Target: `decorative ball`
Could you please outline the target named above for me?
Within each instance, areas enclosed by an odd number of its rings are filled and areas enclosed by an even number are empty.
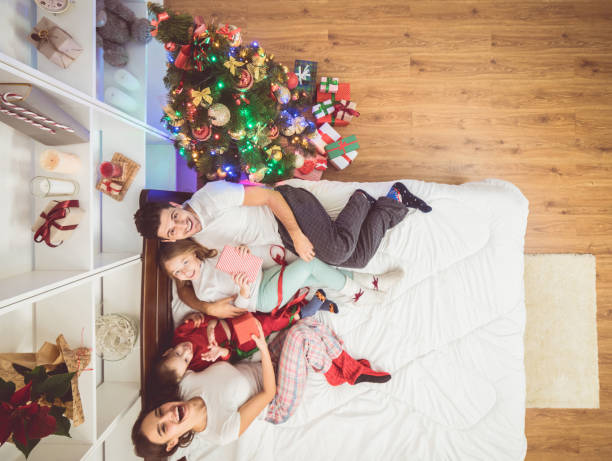
[[[295,117],[293,121],[293,125],[295,126],[295,133],[297,134],[301,134],[307,126],[307,124],[306,119],[302,116],[297,116],[299,117]]]
[[[288,78],[287,87],[291,90],[297,87],[298,83],[299,83],[298,78],[296,74],[292,72],[291,72],[287,74]]]
[[[282,159],[283,155],[281,151],[278,151],[274,153],[272,157],[273,157],[274,160],[279,161]]]
[[[243,138],[246,134],[247,133],[243,130],[241,129],[239,130],[234,132],[228,130],[228,134],[231,138],[235,140],[239,140]]]
[[[278,102],[283,105],[284,105],[288,104],[291,99],[291,94],[288,88],[283,86],[279,86],[275,91],[274,93]]]
[[[239,81],[236,85],[236,88],[242,91],[246,91],[250,89],[253,85],[254,81],[253,75],[246,69],[241,69]]]
[[[242,42],[242,38],[241,34],[239,30],[236,32],[235,31],[240,28],[233,25],[226,25],[227,28],[230,32],[235,32],[230,36],[233,38],[228,37],[229,45],[232,47],[236,47],[240,46]],[[222,27],[217,30],[217,34],[219,31],[224,27]]]
[[[172,52],[176,50],[176,44],[172,42],[169,42],[165,43],[164,47],[167,51]]]
[[[228,175],[227,174],[220,166],[217,170],[216,175],[220,178],[224,178]]]
[[[108,314],[97,317],[96,322],[96,350],[99,355],[106,360],[115,361],[123,359],[132,351],[135,345],[138,334],[138,330],[135,322],[128,317],[120,314]]]
[[[192,128],[192,133],[194,138],[200,141],[205,141],[211,138],[212,132],[210,125],[203,125],[202,127],[196,128]]]
[[[274,124],[272,124],[268,126],[268,133],[267,135],[269,139],[276,139],[279,135],[279,127]]]
[[[262,181],[265,175],[267,168],[265,167],[260,169],[253,173],[249,173],[249,181],[252,182],[257,182],[257,183]]]
[[[209,108],[208,113],[210,123],[216,126],[224,126],[229,122],[230,118],[230,112],[227,106],[220,103],[215,103]]]

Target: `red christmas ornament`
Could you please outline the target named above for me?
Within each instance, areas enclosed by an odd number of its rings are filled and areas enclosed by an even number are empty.
[[[298,83],[298,78],[296,74],[292,72],[291,72],[287,74],[288,78],[287,87],[291,90],[297,87]]]
[[[193,137],[199,140],[200,141],[204,141],[209,140],[212,134],[212,130],[210,126],[208,125],[203,125],[202,127],[198,128],[193,128],[192,131]]]
[[[172,42],[167,42],[166,44],[165,42],[164,48],[168,51],[172,52],[176,50],[176,44]]]
[[[268,126],[268,138],[271,139],[275,139],[278,137],[279,133],[279,128],[274,124],[272,124]]]
[[[249,71],[245,69],[241,69],[239,82],[236,84],[236,88],[242,91],[245,91],[251,88],[253,84],[254,80],[252,75]]]

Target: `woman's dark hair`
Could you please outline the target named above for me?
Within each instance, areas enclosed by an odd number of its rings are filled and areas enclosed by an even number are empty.
[[[168,276],[174,279],[174,276],[167,271],[165,264],[170,260],[177,256],[187,253],[193,253],[200,261],[217,256],[218,251],[214,249],[209,249],[199,244],[190,238],[179,240],[173,242],[166,242],[161,244],[158,255],[158,261],[161,268],[168,273]]]
[[[171,450],[166,451],[166,444],[156,444],[150,441],[142,431],[142,424],[144,419],[151,411],[165,403],[175,401],[181,400],[178,395],[178,386],[176,383],[171,388],[155,385],[149,387],[148,394],[153,396],[145,407],[143,408],[133,426],[131,435],[136,455],[142,457],[152,457],[163,458],[172,455],[181,447],[187,447],[192,441],[195,433],[190,431],[180,437],[178,443]]]

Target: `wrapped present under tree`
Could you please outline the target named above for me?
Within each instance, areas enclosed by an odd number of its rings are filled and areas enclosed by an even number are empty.
[[[294,64],[294,72],[298,79],[298,84],[297,89],[306,92],[311,102],[314,98],[317,79],[317,62],[304,60],[296,60]]]
[[[329,123],[323,123],[315,132],[310,135],[309,140],[316,148],[319,153],[326,156],[325,146],[336,141],[340,139],[340,135]]]
[[[317,102],[331,100],[334,105],[334,110],[333,112],[318,119],[315,121],[319,125],[324,123],[328,123],[333,126],[344,126],[348,125],[348,121],[342,119],[338,120],[336,113],[336,105],[340,103],[341,100],[350,101],[350,84],[346,83],[338,83],[338,92],[332,93],[325,92],[318,88],[317,91]]]
[[[326,146],[325,149],[328,154],[328,160],[334,167],[340,170],[345,168],[351,164],[354,161],[358,154],[359,145],[355,135],[346,137],[339,140]]]
[[[334,112],[334,106],[331,99],[323,101],[317,104],[312,107],[312,112],[315,117],[317,121],[326,116]]]
[[[320,92],[331,93],[336,93],[338,90],[339,79],[330,77],[321,77],[319,88]]]

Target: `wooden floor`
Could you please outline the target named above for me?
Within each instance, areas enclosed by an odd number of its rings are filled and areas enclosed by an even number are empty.
[[[427,1],[235,0],[225,2],[201,0],[166,0],[166,5],[181,11],[217,18],[242,27],[248,40],[255,40],[291,68],[295,59],[307,59],[319,62],[319,75],[333,76],[351,84],[352,97],[362,115],[350,128],[361,145],[356,163],[343,172],[326,172],[326,179],[369,181],[411,178],[454,184],[491,177],[509,180],[519,186],[531,203],[525,248],[528,253],[594,253],[597,257],[598,340],[601,394],[599,410],[526,410],[527,460],[612,460],[612,0]]]

